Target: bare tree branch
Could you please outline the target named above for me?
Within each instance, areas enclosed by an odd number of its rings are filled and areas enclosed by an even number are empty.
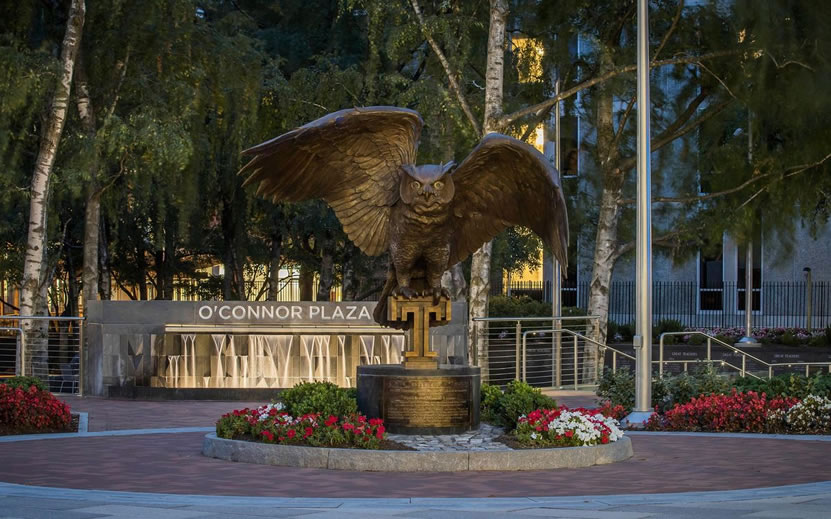
[[[453,71],[449,62],[436,41],[428,31],[426,25],[418,0],[410,0],[422,31],[430,46],[435,53],[444,70],[452,89],[456,95],[457,99],[469,121],[478,136],[482,134],[481,127],[473,113],[471,108],[462,92],[456,75]]]
[[[708,73],[720,83],[725,89],[729,94],[729,95],[735,99],[738,99],[732,91],[724,81],[716,74],[702,63],[700,63],[697,65]]]
[[[677,237],[681,235],[680,229],[675,231],[669,232],[657,237],[653,237],[652,242],[653,245],[664,246],[669,246],[678,244]],[[634,249],[636,242],[634,241],[629,241],[629,242],[619,245],[615,250],[613,254],[615,261],[624,254]]]
[[[781,69],[789,65],[796,65],[804,68],[811,71],[815,71],[815,69],[808,65],[802,62],[795,60],[787,60],[781,63],[777,62],[774,56],[765,50],[765,54],[772,60],[777,69]]]
[[[670,27],[665,34],[661,42],[653,55],[652,60],[653,64],[656,58],[661,52],[667,43],[672,34],[676,28],[679,21],[681,17],[684,6],[684,0],[679,0],[675,16]]]
[[[575,86],[562,92],[558,95],[536,104],[516,111],[500,118],[499,123],[500,128],[504,128],[521,118],[534,114],[547,109],[558,102],[568,98],[583,90],[623,74],[637,70],[637,65],[633,64],[620,67],[582,82]],[[742,49],[731,49],[727,50],[717,51],[697,56],[679,56],[662,60],[658,60],[651,63],[651,69],[669,65],[690,64],[698,64],[703,61],[733,55],[741,54],[746,51]]]
[[[672,34],[676,28],[681,16],[684,6],[684,0],[679,0],[676,13],[671,25],[667,32],[665,34],[660,44],[651,58],[650,63],[654,63],[657,58],[667,43]],[[627,105],[626,109],[620,119],[613,141],[613,146],[617,146],[621,137],[627,121],[636,102],[637,96],[633,94]]]
[[[793,166],[788,168],[783,172],[776,171],[754,176],[741,184],[732,188],[725,190],[708,194],[683,197],[652,197],[652,203],[693,203],[712,199],[724,196],[740,191],[749,186],[761,180],[782,174],[782,178],[787,178],[799,174],[823,164],[831,158],[831,152],[817,161],[810,163]],[[621,204],[630,204],[635,203],[635,199],[622,199]]]
[[[651,142],[651,151],[654,152],[659,150],[671,142],[685,135],[722,111],[734,100],[729,99],[708,109],[705,113],[693,121],[681,127],[697,109],[706,96],[706,92],[702,92],[668,128],[660,135],[653,138]],[[620,163],[619,168],[623,171],[628,171],[632,169],[636,166],[637,156],[632,156],[625,159]]]

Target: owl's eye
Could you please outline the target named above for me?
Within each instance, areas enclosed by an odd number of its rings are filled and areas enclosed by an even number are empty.
[[[439,181],[433,183],[433,187],[438,190],[442,189],[444,185],[443,182]]]
[[[418,189],[421,187],[421,183],[417,181],[413,181],[411,184],[412,188],[417,189]]]

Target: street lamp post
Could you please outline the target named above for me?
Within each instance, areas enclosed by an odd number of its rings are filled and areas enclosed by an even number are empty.
[[[638,113],[637,146],[637,198],[636,253],[636,332],[634,340],[634,346],[636,354],[636,380],[635,409],[624,421],[634,426],[639,425],[651,415],[651,367],[652,345],[652,261],[651,238],[651,174],[650,151],[650,115],[649,78],[650,66],[649,59],[648,0],[638,0],[637,15],[637,106]]]

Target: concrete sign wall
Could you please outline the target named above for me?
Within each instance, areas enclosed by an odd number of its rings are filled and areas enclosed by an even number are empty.
[[[358,365],[400,363],[407,346],[404,332],[378,326],[372,318],[375,302],[253,302],[95,301],[88,304],[85,390],[91,394],[107,395],[110,387],[129,387],[241,389],[290,387],[305,380],[325,380],[349,387],[353,386]],[[451,324],[431,330],[432,346],[444,364],[466,364],[466,303],[453,303]]]

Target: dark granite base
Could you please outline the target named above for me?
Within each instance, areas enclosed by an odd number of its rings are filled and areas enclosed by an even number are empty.
[[[455,434],[477,429],[480,421],[480,387],[481,383],[480,368],[467,366],[450,366],[437,369],[407,369],[400,365],[374,365],[357,367],[357,394],[359,411],[371,418],[382,418],[388,432],[396,434]]]
[[[269,402],[277,398],[282,389],[246,388],[169,388],[134,386],[115,386],[109,385],[107,389],[107,398],[115,398],[145,400],[205,400],[228,401],[256,401]]]

